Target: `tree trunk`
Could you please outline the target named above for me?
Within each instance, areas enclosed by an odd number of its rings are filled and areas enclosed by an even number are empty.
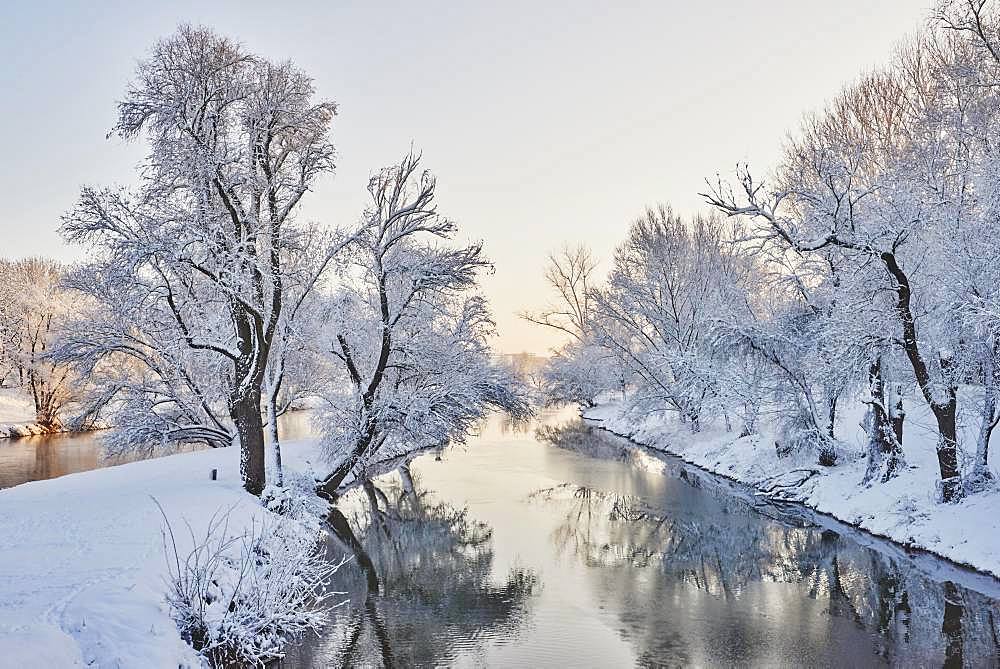
[[[890,398],[888,406],[890,414],[889,418],[896,441],[899,447],[900,466],[902,466],[904,429],[905,414],[902,397],[902,387],[897,384],[894,389]]]
[[[317,487],[317,494],[331,502],[335,502],[338,496],[337,492],[340,486],[346,478],[353,470],[362,457],[361,452],[355,451],[343,462],[334,470],[334,472]]]
[[[980,418],[980,424],[977,440],[976,453],[972,471],[966,484],[967,492],[977,492],[983,489],[993,481],[994,477],[989,467],[988,458],[991,435],[998,422],[997,408],[997,373],[998,347],[1000,341],[994,340],[986,349],[982,358],[982,365],[984,392]]]
[[[399,471],[402,487],[402,497],[408,499],[415,510],[419,508],[419,498],[417,494],[411,471],[409,467],[409,463],[400,466]]]
[[[937,446],[937,453],[941,482],[942,501],[946,502],[957,501],[961,496],[961,478],[957,460],[957,433],[956,424],[957,402],[953,389],[950,401],[944,405],[932,406],[937,422],[939,434]]]
[[[331,501],[336,501],[338,487],[370,450],[376,451],[384,441],[385,435],[375,444],[378,428],[377,419],[370,413],[386,370],[392,349],[392,325],[390,319],[388,291],[386,287],[386,273],[379,259],[378,270],[378,286],[382,332],[379,356],[369,382],[362,393],[363,383],[357,366],[354,361],[351,348],[344,334],[338,334],[337,338],[348,372],[355,387],[361,394],[361,403],[366,419],[365,431],[347,458],[317,488],[317,494]]]
[[[903,336],[903,348],[911,365],[919,388],[934,414],[938,429],[937,455],[941,480],[941,499],[945,502],[957,501],[961,496],[961,480],[957,462],[957,434],[956,430],[957,392],[955,386],[947,385],[945,402],[941,402],[927,366],[919,347],[914,316],[911,307],[911,289],[908,277],[898,263],[894,253],[884,252],[879,256],[885,267],[896,283],[897,311],[902,324]],[[943,357],[940,362],[943,376],[950,363]]]
[[[930,404],[938,425],[939,436],[937,450],[941,480],[942,501],[946,502],[957,501],[962,497],[961,473],[958,465],[957,452],[957,389],[953,386],[946,387],[947,399],[945,403]],[[942,357],[939,364],[944,374],[952,364],[949,359]]]
[[[993,480],[994,476],[988,465],[989,442],[993,427],[989,424],[984,416],[982,420],[977,438],[977,448],[973,468],[967,486],[970,492],[976,492]]]
[[[273,331],[265,331],[261,323],[253,320],[244,307],[234,300],[231,304],[231,316],[237,331],[239,355],[234,361],[234,372],[229,400],[229,408],[240,444],[240,467],[244,488],[253,495],[260,496],[266,484],[266,468],[264,430],[261,412],[262,389]],[[280,310],[280,301],[273,307],[275,320]]]
[[[269,434],[271,445],[271,449],[273,456],[274,478],[274,485],[281,487],[283,484],[283,476],[280,444],[278,431],[277,412],[277,393],[273,388],[268,388],[267,415]]]
[[[240,447],[240,468],[245,490],[258,497],[263,491],[266,479],[263,423],[260,410],[261,395],[259,389],[247,392],[247,395],[232,402],[230,408],[230,413],[235,425]]]
[[[898,405],[893,405],[894,399],[890,390],[887,394],[883,376],[881,356],[872,363],[869,373],[869,383],[871,398],[868,416],[866,420],[869,439],[868,462],[863,482],[867,484],[877,479],[885,483],[895,476],[904,464],[902,445],[903,414],[901,399],[898,399]]]
[[[827,391],[827,423],[826,428],[827,436],[834,440],[835,437],[835,428],[837,405],[837,395],[832,391]]]
[[[332,474],[317,486],[317,494],[333,503],[337,498],[337,491],[345,479],[357,466],[368,453],[375,438],[374,432],[375,428],[374,423],[370,422],[367,432],[358,441],[354,449],[344,461],[334,470]],[[384,436],[381,441],[375,444],[375,451],[384,440]]]

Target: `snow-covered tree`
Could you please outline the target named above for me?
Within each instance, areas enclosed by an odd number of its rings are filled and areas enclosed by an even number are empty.
[[[946,294],[958,274],[969,268],[944,240],[963,234],[974,217],[970,172],[970,128],[982,119],[975,98],[984,87],[971,85],[967,71],[959,66],[969,51],[952,36],[931,32],[902,47],[891,65],[846,88],[823,112],[807,118],[772,183],[767,186],[744,168],[739,171],[736,189],[720,183],[707,197],[710,203],[727,214],[754,220],[757,243],[779,248],[785,253],[814,258],[838,254],[853,283],[864,285],[883,302],[869,311],[873,334],[867,343],[872,364],[890,347],[898,347],[908,360],[910,370],[938,425],[937,449],[943,500],[957,499],[961,494],[957,428],[959,369],[955,351],[966,347],[953,323],[955,313]],[[871,369],[872,389],[874,438],[891,437],[889,409],[880,398],[881,372]]]
[[[550,254],[544,275],[555,298],[540,312],[522,312],[521,317],[535,324],[553,329],[570,337],[570,341],[555,350],[542,370],[537,382],[547,403],[554,404],[569,402],[592,406],[599,395],[609,391],[626,392],[627,373],[620,354],[612,347],[604,347],[598,339],[599,328],[594,327],[593,291],[596,287],[598,262],[588,247],[582,245],[570,246],[566,245],[557,253]]]
[[[934,280],[947,289],[948,321],[959,329],[962,346],[955,347],[960,377],[977,379],[982,385],[981,403],[978,409],[979,426],[973,464],[966,477],[966,490],[974,492],[991,483],[995,477],[988,467],[989,441],[1000,418],[998,399],[1000,375],[1000,254],[982,251],[995,246],[1000,234],[1000,157],[996,149],[1000,103],[1000,20],[994,4],[983,0],[944,0],[936,6],[935,19],[940,29],[955,34],[942,63],[951,66],[941,68],[951,82],[950,95],[942,97],[941,117],[947,125],[958,159],[952,167],[952,179],[960,184],[960,196],[950,202],[955,224],[942,229],[936,240],[947,257]]]
[[[591,292],[594,287],[594,273],[597,268],[597,261],[588,247],[582,245],[566,246],[558,253],[550,254],[545,271],[545,280],[558,296],[557,300],[537,313],[522,312],[521,317],[534,323],[557,330],[568,335],[578,342],[585,341],[590,333],[590,319],[592,315],[591,301]]]
[[[62,413],[67,404],[75,398],[74,377],[67,365],[61,364],[48,357],[49,351],[72,312],[86,310],[87,304],[74,304],[62,284],[65,269],[60,263],[44,258],[29,258],[15,261],[0,260],[0,350],[7,373],[16,372],[21,386],[31,397],[36,415],[36,422],[44,428],[53,429],[60,426],[64,417]]]
[[[366,463],[462,439],[491,410],[503,410],[518,418],[530,414],[526,396],[512,372],[494,363],[487,342],[494,327],[484,299],[475,292],[479,273],[490,268],[479,244],[456,246],[449,244],[457,225],[437,212],[435,198],[436,182],[429,172],[420,170],[420,156],[410,153],[397,165],[380,170],[369,182],[370,204],[363,217],[362,231],[351,243],[341,289],[331,298],[328,332],[329,351],[340,372],[330,383],[322,425],[326,426],[325,444],[333,470],[320,484],[320,493],[332,498],[348,476],[362,477]]]
[[[734,245],[727,242],[722,223],[710,217],[697,217],[688,224],[664,205],[648,211],[633,224],[625,241],[618,247],[606,286],[593,292],[597,341],[618,354],[641,387],[634,399],[658,410],[673,409],[696,432],[704,418],[719,396],[712,368],[710,334],[715,321],[729,311],[745,311],[746,297],[742,289],[749,267]]]
[[[278,418],[302,400],[319,398],[327,378],[333,372],[322,348],[323,308],[321,284],[334,265],[336,257],[359,234],[357,230],[349,234],[333,233],[309,225],[302,233],[298,253],[290,257],[286,265],[284,278],[285,306],[280,317],[266,371],[264,385],[264,400],[268,434],[272,456],[272,477],[274,485],[281,486],[283,482]]]
[[[334,150],[328,134],[337,107],[330,101],[316,101],[311,79],[290,61],[274,63],[209,30],[182,26],[175,34],[156,44],[139,66],[119,110],[113,133],[127,140],[144,137],[150,148],[134,189],[85,187],[76,207],[64,217],[62,232],[69,241],[89,246],[88,282],[76,281],[77,288],[99,299],[114,314],[78,331],[64,352],[100,372],[108,356],[128,359],[130,367],[141,368],[140,383],[125,381],[122,365],[114,364],[115,386],[129,397],[121,405],[138,419],[152,413],[150,428],[164,440],[203,439],[218,446],[232,436],[241,448],[241,470],[246,490],[259,495],[265,484],[264,427],[260,409],[266,371],[289,297],[285,287],[287,267],[303,252],[304,230],[296,215],[304,195],[334,167]],[[133,430],[128,441],[139,443],[150,435]]]
[[[226,410],[227,401],[225,380],[228,370],[227,360],[213,352],[190,347],[171,308],[162,301],[157,281],[143,276],[127,276],[92,265],[79,268],[68,275],[67,286],[92,300],[96,306],[91,312],[80,314],[68,321],[52,354],[56,360],[72,364],[79,375],[89,380],[92,390],[82,404],[78,420],[91,420],[100,417],[114,427],[104,438],[104,445],[111,455],[118,455],[138,450],[148,452],[165,446],[198,441],[214,447],[227,447],[233,442],[234,431]]]
[[[554,352],[541,371],[539,381],[546,403],[554,405],[569,402],[592,407],[602,394],[615,392],[623,396],[627,390],[628,371],[621,363],[621,357],[613,350],[590,340],[570,342]]]

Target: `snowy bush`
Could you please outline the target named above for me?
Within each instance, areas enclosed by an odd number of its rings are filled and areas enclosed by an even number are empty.
[[[262,513],[263,518],[253,518],[248,528],[233,532],[232,507],[213,514],[203,535],[197,535],[191,525],[185,520],[190,551],[181,548],[184,537],[179,538],[164,513],[163,543],[168,566],[167,601],[182,637],[213,667],[260,666],[282,657],[286,642],[309,632],[318,632],[326,623],[335,598],[342,594],[329,590],[330,579],[343,563],[330,561],[320,545],[318,531],[293,517]]]
[[[555,353],[543,368],[538,381],[545,405],[556,406],[567,402],[578,403],[587,406],[595,406],[596,398],[603,394],[612,392],[623,393],[625,373],[615,357],[609,350],[593,343],[571,342]]]
[[[800,412],[795,412],[780,422],[776,447],[778,456],[783,457],[792,453],[815,449],[818,454],[818,464],[825,466],[833,466],[837,461],[840,455],[835,440],[818,428],[811,417]]]
[[[302,526],[303,533],[307,530],[319,532],[329,511],[329,503],[315,493],[315,476],[310,468],[305,471],[288,470],[283,473],[283,485],[267,485],[261,495],[261,504],[273,513],[295,522]]]

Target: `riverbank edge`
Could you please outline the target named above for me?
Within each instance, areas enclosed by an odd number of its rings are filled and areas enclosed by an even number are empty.
[[[967,569],[984,576],[990,577],[1000,582],[1000,567],[996,566],[991,567],[979,564],[972,560],[949,555],[925,545],[918,540],[911,541],[895,536],[891,533],[874,530],[833,511],[809,500],[809,498],[794,498],[784,497],[779,500],[782,504],[794,504],[813,513],[819,514],[876,539],[887,541],[909,553],[932,555],[962,569]],[[590,415],[596,407],[581,407],[579,413],[582,419],[588,424],[625,440],[634,445],[674,457],[689,465],[709,474],[720,477],[743,487],[753,494],[769,498],[765,489],[754,482],[744,479],[704,462],[699,462],[688,455],[676,449],[671,449],[656,443],[648,443],[635,437],[635,433],[629,434],[616,430],[608,425],[609,418]],[[660,436],[670,436],[665,432]]]
[[[110,426],[97,426],[81,429],[71,428],[63,426],[54,428],[52,427],[45,427],[36,422],[21,424],[8,424],[0,423],[0,439],[16,440],[38,436],[44,436],[66,434],[85,434],[110,429]]]

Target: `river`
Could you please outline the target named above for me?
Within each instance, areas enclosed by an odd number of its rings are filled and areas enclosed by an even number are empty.
[[[376,515],[367,495],[356,490],[341,505],[379,578],[379,593],[367,597],[365,576],[356,558],[338,574],[338,583],[350,598],[323,636],[292,650],[283,668],[352,666],[457,667],[888,666],[997,666],[1000,630],[1000,582],[923,554],[908,554],[899,547],[803,511],[762,505],[739,486],[591,427],[564,411],[521,430],[495,420],[465,446],[415,458],[408,468],[412,485],[399,472],[376,479],[372,492],[379,509]],[[334,542],[334,552],[353,554],[344,544]]]

